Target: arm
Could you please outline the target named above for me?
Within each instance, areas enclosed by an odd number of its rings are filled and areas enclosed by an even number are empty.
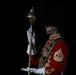
[[[31,64],[34,65],[38,64],[39,57],[38,59],[37,54],[36,45],[35,32],[35,31],[33,31],[32,38],[32,45],[31,58]],[[26,52],[29,56],[30,52],[30,34],[31,30],[30,27],[27,31],[28,44],[27,50]]]

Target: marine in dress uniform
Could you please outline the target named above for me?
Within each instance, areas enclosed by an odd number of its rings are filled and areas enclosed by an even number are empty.
[[[38,65],[38,69],[34,70],[32,70],[34,68],[29,69],[31,70],[36,74],[43,75],[61,75],[62,72],[66,70],[66,66],[69,52],[69,48],[67,43],[61,35],[57,30],[58,29],[52,28],[56,30],[55,31],[51,29],[49,28],[51,27],[47,26],[49,30],[51,30],[51,32],[46,33],[49,34],[51,33],[53,35],[50,35],[47,41],[46,42],[46,43],[43,48],[42,48],[40,57],[37,56],[37,52],[35,48],[35,50],[32,50],[31,55],[31,64],[36,66],[37,65]],[[28,54],[29,54],[29,50],[28,52],[29,48],[28,46],[27,53]],[[53,33],[56,32],[58,33]]]
[[[45,67],[45,71],[46,75],[58,75],[63,71],[66,69],[66,65],[68,53],[68,47],[65,41],[62,39],[60,34],[57,34],[51,37],[49,37],[49,38],[42,50],[41,54],[41,58],[39,59],[36,55],[32,56],[32,64],[34,65],[39,64],[39,66],[40,68]]]
[[[27,71],[29,70],[33,73],[41,75],[61,75],[63,72],[64,71],[66,70],[66,66],[69,52],[69,48],[67,43],[62,36],[58,29],[58,28],[60,29],[63,28],[61,25],[62,24],[64,23],[60,20],[63,20],[59,17],[63,15],[61,14],[60,16],[61,11],[60,11],[61,9],[59,5],[60,4],[58,4],[54,1],[55,3],[53,4],[52,0],[51,3],[45,0],[42,0],[47,2],[41,2],[45,4],[43,5],[42,3],[43,9],[43,11],[42,8],[41,7],[42,12],[41,10],[42,14],[43,14],[42,17],[42,21],[44,22],[42,22],[45,27],[46,30],[48,30],[49,37],[41,51],[41,55],[39,56],[37,53],[37,52],[36,48],[32,49],[31,56],[31,64],[36,66],[37,64],[38,66],[37,70],[36,68],[29,68],[27,67],[28,68],[24,68],[21,70]],[[30,44],[29,46],[28,44],[27,53],[29,55]],[[33,44],[35,44],[35,40],[32,36]],[[29,32],[30,32],[28,29],[27,36],[29,36]],[[58,25],[59,23],[61,28],[59,28],[57,25]],[[52,28],[50,27],[51,25],[52,27]],[[46,6],[44,5],[47,4]],[[57,30],[57,34],[56,32]]]

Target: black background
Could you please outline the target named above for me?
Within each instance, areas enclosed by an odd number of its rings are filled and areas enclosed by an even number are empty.
[[[49,18],[49,16],[47,14],[49,13],[47,7],[48,7],[48,0],[47,1],[45,0],[28,0],[18,1],[12,0],[14,1],[10,1],[6,0],[8,1],[0,2],[0,9],[0,39],[1,37],[0,41],[1,45],[0,49],[1,50],[0,54],[1,52],[1,58],[0,63],[1,61],[1,67],[2,75],[5,73],[9,75],[13,74],[16,75],[22,75],[27,74],[26,72],[22,72],[21,69],[23,67],[27,67],[28,63],[28,57],[26,53],[27,45],[28,42],[27,41],[26,31],[29,27],[30,24],[29,23],[26,17],[26,15],[29,11],[32,6],[33,6],[37,17],[36,21],[34,25],[34,26],[36,33],[37,39],[36,37],[37,41],[37,46],[38,48],[41,44],[44,45],[43,43],[45,43],[47,36],[46,37],[45,32],[43,28],[42,27],[41,20],[42,22],[44,17],[45,21],[47,17],[48,16]],[[64,0],[60,1],[50,0],[49,4],[50,3],[52,7],[50,11],[53,11],[51,12],[50,12],[53,17],[55,17],[56,20],[62,23],[59,24],[64,24],[63,29],[63,30],[65,33],[65,37],[69,45],[69,57],[67,65],[67,75],[73,75],[75,72],[76,63],[75,60],[76,55],[75,52],[76,46],[75,48],[76,42],[76,38],[75,31],[76,33],[75,22],[74,18],[75,16],[75,5],[73,1],[62,1]],[[60,13],[62,15],[61,17],[57,16],[56,17],[54,16]],[[45,16],[43,15],[47,15],[47,16]]]

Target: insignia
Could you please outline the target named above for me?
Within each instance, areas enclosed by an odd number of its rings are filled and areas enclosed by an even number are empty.
[[[58,62],[64,61],[63,60],[64,56],[62,52],[61,47],[59,50],[54,53],[54,55],[53,59]]]

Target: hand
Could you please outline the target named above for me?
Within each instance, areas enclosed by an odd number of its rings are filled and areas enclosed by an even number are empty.
[[[34,70],[35,75],[36,74],[45,75],[45,66],[44,68],[41,68]]]
[[[20,70],[27,71],[28,73],[29,69],[32,74],[32,72],[36,74],[40,74],[45,75],[45,67],[43,68],[35,69],[37,68],[32,68],[26,67],[28,68],[23,68]]]
[[[26,67],[28,68],[21,68],[22,71],[28,71],[26,72],[30,71],[31,73],[35,71],[36,69],[37,68],[32,68]]]

